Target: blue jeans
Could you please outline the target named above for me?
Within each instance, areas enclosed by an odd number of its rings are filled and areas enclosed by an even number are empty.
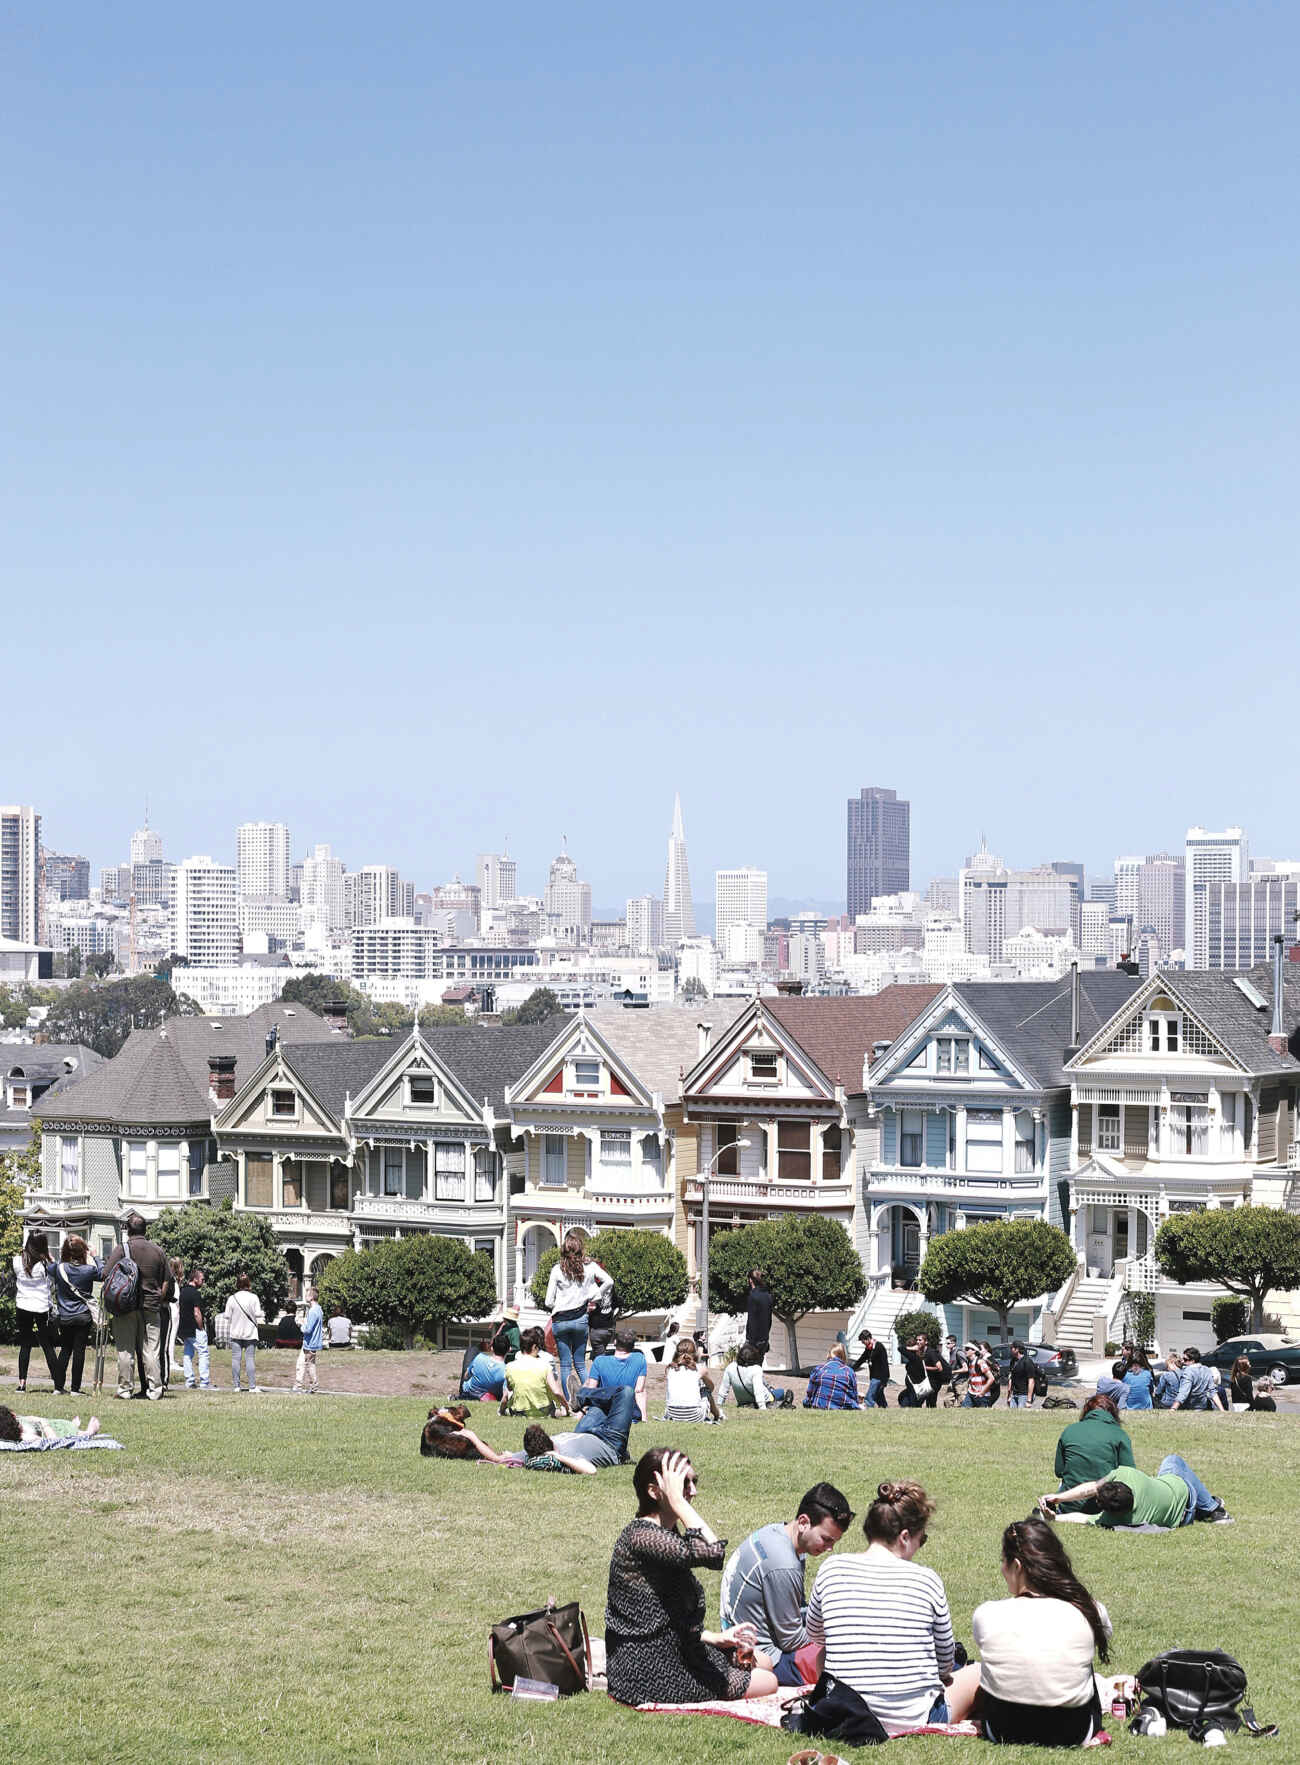
[[[779,1405],[784,1402],[787,1393],[785,1388],[773,1386],[767,1387],[770,1396],[775,1404]]]
[[[868,1381],[864,1402],[864,1407],[888,1407],[885,1395],[885,1381],[873,1378]]]
[[[241,1353],[248,1383],[247,1388],[251,1391],[256,1387],[255,1368],[256,1342],[231,1342],[232,1376],[232,1389],[237,1392],[240,1388]]]
[[[576,1371],[580,1382],[586,1378],[586,1351],[588,1339],[588,1319],[584,1316],[561,1321],[552,1320],[552,1330],[555,1340],[560,1366],[560,1382],[567,1395],[569,1371]]]
[[[986,1396],[979,1396],[968,1393],[963,1400],[961,1407],[973,1407],[977,1408],[992,1407],[990,1399]]]
[[[1216,1511],[1220,1504],[1183,1458],[1175,1454],[1169,1454],[1158,1465],[1157,1476],[1173,1473],[1187,1484],[1189,1492],[1188,1502],[1182,1525],[1190,1524],[1198,1513],[1210,1513]]]
[[[634,1388],[602,1386],[583,1394],[586,1407],[575,1428],[574,1433],[593,1433],[614,1449],[621,1460],[627,1457],[627,1445],[636,1410]]]
[[[183,1339],[182,1349],[186,1388],[194,1388],[196,1382],[194,1362],[197,1347],[198,1369],[198,1383],[203,1390],[211,1388],[209,1345],[207,1332],[196,1330]]]
[[[1014,1408],[1021,1408],[1030,1407],[1029,1393],[1019,1395],[1012,1393],[1009,1398],[1009,1407]]]

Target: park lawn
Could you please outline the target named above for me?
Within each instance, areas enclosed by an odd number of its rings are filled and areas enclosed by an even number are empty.
[[[309,1762],[435,1760],[643,1765],[669,1760],[785,1762],[795,1737],[723,1719],[638,1716],[597,1695],[553,1705],[516,1704],[488,1693],[486,1635],[491,1620],[576,1595],[599,1632],[610,1544],[633,1510],[629,1472],[558,1478],[419,1458],[418,1435],[426,1405],[415,1399],[178,1396],[161,1406],[101,1401],[105,1427],[128,1451],[0,1455],[0,1687],[5,1760]],[[1130,1420],[1139,1465],[1151,1471],[1164,1451],[1179,1450],[1227,1502],[1238,1524],[1156,1537],[1062,1529],[1080,1572],[1116,1622],[1115,1670],[1131,1670],[1167,1646],[1222,1646],[1243,1660],[1257,1713],[1300,1735],[1300,1691],[1291,1632],[1300,1567],[1295,1522],[1300,1436],[1293,1418],[1147,1415]],[[791,1515],[804,1488],[822,1476],[840,1485],[860,1513],[881,1477],[918,1476],[941,1503],[922,1560],[943,1574],[958,1635],[969,1643],[973,1606],[1004,1591],[997,1569],[999,1531],[1049,1486],[1054,1437],[1069,1413],[902,1412],[731,1414],[725,1427],[640,1425],[632,1450],[676,1440],[690,1449],[701,1479],[700,1511],[733,1544],[755,1525]],[[920,1738],[901,1743],[904,1759],[953,1762],[986,1751],[981,1743]],[[518,1445],[521,1428],[482,1405],[474,1421],[497,1445]],[[1152,1743],[1121,1735],[1118,1750],[1146,1756],[1188,1746],[1185,1736]],[[38,1398],[42,1413],[72,1415],[70,1400]],[[716,1622],[718,1576],[707,1575],[711,1622]]]

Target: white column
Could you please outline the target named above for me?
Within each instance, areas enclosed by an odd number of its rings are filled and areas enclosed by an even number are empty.
[[[284,1208],[283,1186],[283,1155],[278,1152],[272,1152],[273,1172],[272,1204],[275,1209],[279,1210]]]
[[[1002,1134],[1003,1154],[1002,1175],[1013,1176],[1015,1168],[1015,1116],[1012,1108],[1004,1106],[1002,1112]]]
[[[966,1167],[966,1150],[967,1114],[965,1105],[959,1105],[956,1112],[956,1139],[954,1168],[958,1171],[964,1171]]]
[[[778,1126],[777,1121],[769,1121],[761,1124],[761,1131],[765,1138],[766,1148],[766,1179],[769,1184],[777,1181],[779,1176]]]
[[[821,1181],[822,1139],[823,1124],[815,1121],[810,1124],[810,1176],[812,1185],[819,1185]]]

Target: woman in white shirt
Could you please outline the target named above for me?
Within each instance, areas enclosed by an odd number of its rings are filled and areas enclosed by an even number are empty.
[[[954,1669],[954,1636],[944,1587],[938,1573],[912,1561],[925,1542],[934,1504],[916,1481],[883,1482],[865,1518],[866,1552],[836,1555],[818,1573],[807,1609],[808,1640],[821,1644],[824,1669],[860,1695],[889,1735],[901,1734],[928,1724],[965,1720],[979,1685],[979,1668]]]
[[[249,1275],[242,1273],[238,1276],[236,1290],[229,1296],[224,1313],[231,1353],[233,1391],[240,1392],[241,1362],[242,1358],[247,1380],[247,1390],[251,1393],[259,1391],[255,1376],[255,1360],[258,1337],[258,1325],[266,1321],[260,1299],[252,1292]]]
[[[997,1742],[1057,1746],[1081,1746],[1102,1728],[1102,1712],[1093,1667],[1094,1655],[1105,1663],[1112,1627],[1105,1607],[1096,1602],[1075,1575],[1069,1557],[1049,1522],[1033,1517],[1009,1525],[1003,1534],[1001,1571],[1011,1597],[979,1605],[973,1617],[973,1640],[980,1653],[980,1717],[985,1738]]]
[[[586,1376],[586,1356],[589,1312],[595,1309],[599,1298],[613,1288],[613,1280],[599,1264],[585,1255],[584,1239],[571,1231],[564,1239],[559,1257],[550,1272],[546,1295],[546,1305],[560,1363],[561,1381],[571,1401],[576,1400]]]
[[[44,1232],[36,1231],[28,1235],[22,1251],[13,1257],[12,1265],[16,1283],[16,1304],[19,1348],[17,1391],[25,1392],[33,1340],[41,1345],[55,1390],[61,1393],[63,1389],[55,1348],[55,1338],[50,1319],[52,1269],[47,1237]]]
[[[698,1368],[696,1343],[691,1338],[681,1338],[674,1359],[666,1373],[666,1399],[664,1419],[670,1421],[695,1421],[704,1422],[724,1420],[714,1395],[713,1381],[708,1373]]]

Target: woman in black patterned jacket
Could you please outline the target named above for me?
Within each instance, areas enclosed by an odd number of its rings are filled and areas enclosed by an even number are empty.
[[[722,1569],[727,1542],[718,1540],[691,1503],[698,1483],[688,1456],[672,1449],[656,1448],[644,1454],[633,1473],[639,1513],[617,1538],[611,1562],[605,1617],[608,1689],[622,1703],[686,1703],[715,1699],[737,1700],[768,1695],[778,1690],[775,1674],[765,1668],[736,1665],[737,1649],[752,1656],[755,1632],[749,1624],[724,1632],[705,1631],[705,1593],[692,1568]]]

